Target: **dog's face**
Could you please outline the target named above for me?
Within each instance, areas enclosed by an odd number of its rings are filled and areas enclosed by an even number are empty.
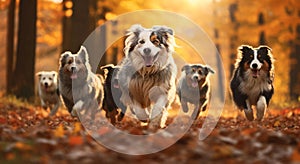
[[[106,65],[100,68],[104,70],[105,74],[105,83],[106,85],[110,85],[114,88],[119,88],[119,82],[117,76],[118,71],[119,73],[120,67],[121,66],[115,66],[111,64],[107,64],[109,65]]]
[[[182,72],[183,70],[185,72],[185,76],[187,83],[188,86],[193,88],[202,87],[203,83],[204,85],[207,79],[209,74],[212,73],[213,75],[214,71],[214,70],[208,66],[207,65],[197,64],[190,64],[182,67]]]
[[[36,74],[38,77],[39,83],[42,89],[47,90],[45,91],[56,89],[57,85],[57,72],[53,71],[41,71]]]
[[[272,66],[272,60],[273,60],[270,47],[265,46],[261,46],[257,48],[253,48],[250,46],[249,46],[244,45],[238,48],[239,52],[241,55],[241,62],[239,63],[243,64],[242,67],[247,73],[251,74],[253,78],[257,78],[261,76],[261,75],[265,75],[271,70]]]
[[[146,29],[139,25],[133,25],[129,30],[127,39],[125,41],[125,46],[124,50],[127,57],[128,56],[132,59],[134,64],[137,68],[150,67],[155,66],[160,67],[167,63],[168,58],[172,53],[174,49],[175,43],[173,35],[174,35],[173,30],[167,27],[163,26],[155,26],[150,29]]]
[[[73,80],[78,79],[82,79],[86,78],[89,65],[88,62],[88,54],[86,49],[85,49],[82,45],[80,50],[79,50],[77,54],[73,54],[70,52],[69,51],[65,52],[61,55],[60,62],[60,71],[61,69],[64,73],[65,74],[69,76],[69,78]]]

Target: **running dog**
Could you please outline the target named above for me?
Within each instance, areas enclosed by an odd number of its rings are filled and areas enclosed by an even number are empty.
[[[68,51],[63,53],[60,58],[59,79],[59,88],[65,105],[70,113],[74,116],[84,110],[84,111],[90,112],[93,120],[97,110],[102,108],[102,103],[104,94],[103,87],[103,83],[99,77],[91,71],[91,67],[89,61],[88,53],[85,47],[81,46],[80,50],[76,54],[72,54],[72,53]]]
[[[177,93],[180,99],[182,108],[185,113],[188,112],[188,103],[190,103],[194,105],[194,109],[192,114],[192,118],[196,120],[198,117],[201,111],[205,111],[206,109],[211,96],[211,94],[210,89],[211,91],[209,76],[210,74],[214,74],[214,70],[208,66],[207,65],[197,64],[189,64],[182,67],[182,73],[177,86]]]
[[[120,66],[114,66],[113,64],[109,64],[102,67],[100,68],[105,71],[104,93],[103,106],[103,108],[106,112],[106,117],[110,119],[111,123],[114,124],[116,123],[116,117],[118,114],[118,121],[122,120],[124,116],[126,111],[126,107],[120,100],[121,95],[122,93],[120,89],[119,84],[117,77],[117,73],[119,72],[120,68]],[[116,110],[119,108],[121,109],[121,113],[120,113]]]
[[[39,83],[38,86],[38,93],[40,98],[41,104],[44,109],[50,108],[50,116],[51,116],[55,115],[61,103],[60,100],[60,96],[58,88],[58,83],[57,72],[55,71],[41,71],[35,74],[38,78]]]
[[[247,45],[243,45],[238,48],[238,57],[236,61],[234,73],[230,83],[230,87],[232,92],[233,99],[236,105],[240,110],[244,110],[247,119],[251,121],[254,120],[252,106],[256,106],[257,114],[257,120],[262,120],[265,114],[267,108],[274,92],[273,82],[274,78],[274,68],[273,63],[274,59],[271,53],[271,48],[264,46],[259,46],[257,49]]]
[[[176,92],[175,77],[176,79],[177,69],[172,54],[174,51],[175,42],[173,29],[165,26],[155,26],[149,29],[144,28],[140,25],[133,25],[128,31],[124,49],[125,57],[122,62],[120,70],[117,75],[122,93],[121,100],[125,106],[129,106],[138,119],[143,122],[147,122],[150,129],[164,128],[168,113],[167,109],[174,100]]]

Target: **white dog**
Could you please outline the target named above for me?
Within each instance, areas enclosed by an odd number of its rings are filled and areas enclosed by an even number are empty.
[[[61,103],[59,94],[58,85],[57,72],[53,71],[42,71],[35,74],[38,76],[39,83],[38,86],[38,91],[41,102],[42,107],[46,110],[49,106],[51,110],[50,116],[55,115]]]

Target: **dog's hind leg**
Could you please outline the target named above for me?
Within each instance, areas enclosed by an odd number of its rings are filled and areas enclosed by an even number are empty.
[[[256,109],[257,107],[257,120],[261,121],[263,118],[264,117],[267,105],[266,98],[264,96],[260,96],[258,101],[257,104]]]
[[[247,98],[246,102],[247,108],[244,109],[244,112],[246,117],[249,121],[253,121],[254,119],[253,115],[253,111],[250,104],[249,100]]]

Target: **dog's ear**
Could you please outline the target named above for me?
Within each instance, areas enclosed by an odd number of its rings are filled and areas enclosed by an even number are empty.
[[[125,45],[124,52],[126,56],[127,54],[128,56],[129,52],[133,51],[134,47],[138,44],[138,37],[141,31],[145,30],[144,29],[140,24],[134,24],[136,25],[132,25],[127,31],[126,35],[127,37],[125,41]]]
[[[153,30],[158,32],[164,35],[165,37],[168,33],[170,35],[174,35],[174,33],[173,29],[170,28],[166,26],[153,26],[152,28]]]
[[[210,66],[206,65],[204,68],[206,72],[206,76],[209,72],[210,73],[214,74],[215,72]]]
[[[67,52],[62,53],[60,59],[60,67],[63,67],[66,63],[67,56],[68,58],[72,53],[69,51],[65,51]]]
[[[51,71],[52,75],[54,78],[57,77],[57,72],[55,71]]]
[[[258,51],[262,53],[263,54],[268,54],[269,51],[273,51],[272,50],[270,47],[263,45],[264,46],[260,46],[258,47]]]
[[[135,24],[133,25],[127,30],[127,34],[125,35],[131,35],[132,33],[136,35],[137,36],[138,36],[140,32],[144,30],[144,28],[139,24]]]
[[[182,71],[188,72],[188,70],[192,67],[189,65],[184,65],[181,70]]]
[[[239,52],[243,55],[248,54],[253,52],[253,47],[252,47],[248,45],[241,45],[238,49]]]
[[[113,64],[107,64],[107,65],[100,67],[100,69],[110,71],[115,67]]]
[[[81,46],[80,49],[77,54],[78,54],[78,55],[82,60],[83,58],[83,63],[89,62],[88,61],[88,56],[87,49],[83,46]]]
[[[42,70],[41,72],[37,72],[36,75],[40,80],[43,73]]]

